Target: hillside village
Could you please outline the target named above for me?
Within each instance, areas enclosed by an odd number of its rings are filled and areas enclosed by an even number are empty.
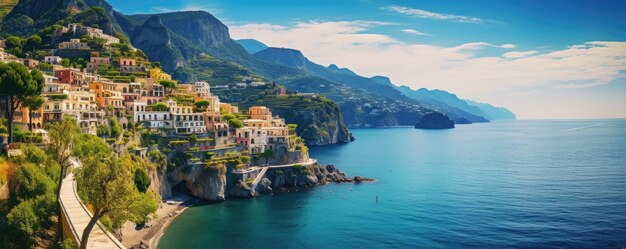
[[[53,31],[53,37],[61,37],[69,33],[76,33],[85,39],[72,38],[68,41],[59,40],[56,49],[50,49],[50,55],[45,55],[41,61],[33,58],[19,58],[5,51],[7,40],[0,41],[0,60],[4,63],[15,62],[22,63],[30,69],[39,69],[44,73],[45,85],[41,95],[46,100],[38,110],[30,110],[26,107],[21,108],[14,116],[14,123],[26,130],[32,128],[35,133],[46,133],[42,130],[48,123],[60,121],[68,115],[75,119],[82,132],[100,136],[112,143],[121,142],[100,131],[114,123],[119,123],[124,130],[136,125],[141,125],[147,129],[160,130],[164,136],[183,138],[194,135],[206,141],[201,148],[183,147],[177,148],[206,150],[238,146],[245,147],[250,154],[260,154],[269,150],[278,157],[286,156],[288,151],[301,150],[304,145],[295,145],[302,142],[285,123],[284,119],[272,115],[271,109],[261,106],[253,106],[246,110],[239,110],[237,106],[220,102],[219,97],[211,95],[211,86],[207,81],[196,82],[192,84],[178,84],[172,80],[170,75],[137,54],[141,52],[130,46],[124,56],[109,52],[118,47],[126,47],[130,45],[120,46],[118,38],[104,34],[100,29],[84,27],[73,22],[66,27],[61,27]],[[68,58],[60,55],[76,55],[78,54],[89,55],[83,66],[73,63],[68,65]],[[258,87],[266,84],[251,77],[233,85],[236,87]],[[101,49],[93,49],[85,40],[91,39],[105,40]]]

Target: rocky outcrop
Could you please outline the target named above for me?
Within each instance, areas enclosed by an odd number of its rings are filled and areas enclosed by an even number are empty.
[[[257,186],[257,192],[263,192],[275,189],[304,186],[311,186],[329,183],[357,183],[371,181],[375,179],[358,176],[353,178],[348,176],[343,172],[339,170],[333,165],[322,166],[321,164],[316,163],[308,166],[294,167],[269,170],[262,182],[264,182],[262,187]]]
[[[222,167],[218,169],[206,168],[202,165],[190,165],[177,168],[167,174],[168,176],[168,181],[174,186],[182,182],[191,193],[195,197],[211,201],[221,201],[225,200],[226,176],[226,168]]]
[[[236,185],[231,188],[230,188],[228,192],[229,196],[241,198],[246,198],[253,197],[256,193],[257,192],[253,189],[246,183],[242,181],[239,181]]]
[[[442,113],[438,112],[431,112],[426,114],[419,120],[415,126],[415,128],[422,129],[446,129],[455,128],[454,123],[448,116]]]
[[[278,105],[272,105],[271,103],[267,105],[274,113],[285,119],[287,123],[298,124],[297,132],[305,141],[306,145],[310,145],[314,146],[341,143],[347,143],[354,140],[345,123],[340,110],[336,103],[328,100],[318,99],[311,99],[312,105],[306,108],[292,108],[292,106]]]

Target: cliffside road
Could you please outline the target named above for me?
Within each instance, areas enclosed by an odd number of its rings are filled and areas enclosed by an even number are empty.
[[[63,181],[59,200],[67,223],[78,243],[83,232],[92,216],[85,205],[79,199],[76,187],[76,182],[73,174],[71,172]],[[108,248],[125,248],[113,235],[107,232],[99,222],[98,225],[93,228],[89,238],[87,248],[93,249]],[[69,158],[73,168],[78,168],[81,166],[77,159]]]

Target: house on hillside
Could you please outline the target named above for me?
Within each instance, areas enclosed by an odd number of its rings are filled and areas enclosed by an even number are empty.
[[[87,50],[91,49],[88,45],[87,43],[79,41],[81,40],[79,39],[70,39],[70,41],[68,42],[62,42],[58,44],[58,49],[61,50]]]
[[[55,65],[61,64],[62,60],[62,57],[58,56],[45,56],[44,58],[44,62]]]

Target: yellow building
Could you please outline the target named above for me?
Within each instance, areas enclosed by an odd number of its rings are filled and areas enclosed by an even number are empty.
[[[232,105],[228,103],[219,103],[219,106],[220,112],[228,113],[232,114],[239,113],[239,110],[237,106]]]
[[[159,68],[153,68],[148,71],[149,75],[150,78],[157,81],[160,80],[171,80],[171,75],[168,74],[164,72]]]

